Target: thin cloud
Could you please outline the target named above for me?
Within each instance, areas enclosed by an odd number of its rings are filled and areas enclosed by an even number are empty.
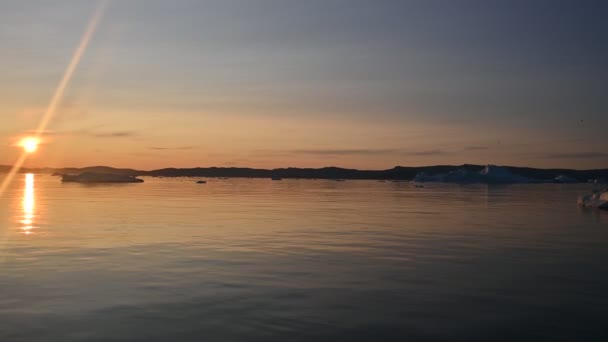
[[[98,138],[117,138],[132,137],[137,135],[136,132],[130,131],[116,131],[112,132],[106,132],[94,133],[90,133],[88,134]]]
[[[100,131],[88,129],[80,129],[82,130],[62,131],[54,131],[46,130],[40,133],[41,136],[88,136],[98,138],[118,138],[133,137],[139,135],[134,131]],[[37,132],[33,130],[24,131],[24,134],[36,134]]]
[[[487,150],[490,148],[486,146],[468,146],[464,148],[464,150],[469,151],[474,151]]]
[[[449,154],[449,153],[443,150],[435,149],[434,150],[418,151],[411,152],[407,152],[403,153],[406,155],[413,156],[432,156],[445,155]]]
[[[400,149],[317,149],[315,150],[292,150],[291,153],[299,154],[322,155],[348,156],[353,155],[358,155],[367,156],[383,154],[384,155],[389,155],[393,154],[396,155],[419,156],[428,156],[445,155],[450,154],[443,150],[438,149],[418,151],[407,151]]]
[[[41,132],[37,132],[36,130],[27,130],[22,133],[25,135],[33,135],[38,134],[41,136],[55,136],[62,135],[62,133],[60,132],[45,130]]]
[[[129,155],[140,157],[160,157],[160,154],[148,152],[131,152],[133,153],[129,153]]]
[[[239,159],[241,160],[232,161],[228,161],[221,164],[222,166],[229,167],[235,167],[243,165],[247,165],[252,163],[252,161],[247,159]]]
[[[553,159],[589,159],[604,158],[608,158],[608,153],[598,152],[581,152],[579,153],[566,153],[550,154],[546,156],[546,158]]]
[[[149,147],[150,150],[164,151],[167,150],[191,150],[195,148],[197,146],[184,146],[180,147]]]
[[[400,151],[393,149],[317,149],[313,150],[292,150],[291,153],[299,154],[322,155],[365,155],[382,154],[397,153]]]

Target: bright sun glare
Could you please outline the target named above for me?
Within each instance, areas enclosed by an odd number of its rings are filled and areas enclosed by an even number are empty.
[[[19,145],[19,146],[23,147],[24,151],[28,153],[32,153],[36,151],[40,142],[38,138],[26,138],[22,139]]]

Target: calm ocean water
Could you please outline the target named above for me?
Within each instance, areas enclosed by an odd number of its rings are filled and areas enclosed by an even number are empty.
[[[576,207],[577,196],[594,188],[590,185],[517,185],[507,186],[428,184],[419,189],[406,182],[238,179],[208,179],[208,184],[196,185],[193,179],[147,179],[144,184],[98,185],[62,184],[58,178],[44,175],[18,175],[11,188],[0,199],[0,341],[475,341],[608,341],[608,212],[586,211]]]

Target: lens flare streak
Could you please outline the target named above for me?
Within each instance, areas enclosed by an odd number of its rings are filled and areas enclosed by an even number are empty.
[[[62,99],[65,91],[83,55],[86,50],[93,35],[105,11],[107,5],[107,1],[101,1],[87,27],[75,52],[63,76],[54,93],[40,122],[36,131],[36,136],[39,137],[45,130],[56,111],[56,110]]]
[[[34,137],[29,138],[38,141],[50,122],[56,111],[58,106],[61,102],[65,91],[79,63],[89,44],[91,39],[94,34],[107,6],[108,0],[100,1],[95,11],[65,71],[63,76],[58,84],[35,132]],[[25,150],[13,166],[0,185],[0,196],[3,195],[6,189],[25,162],[27,158],[28,153],[31,153],[25,145]]]

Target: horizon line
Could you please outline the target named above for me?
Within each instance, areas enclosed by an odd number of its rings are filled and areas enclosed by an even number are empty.
[[[284,169],[306,169],[315,170],[333,168],[337,169],[363,171],[385,171],[400,168],[421,168],[444,167],[455,167],[476,166],[481,167],[490,165],[494,166],[512,168],[523,168],[541,170],[557,170],[580,171],[608,171],[608,166],[601,168],[584,169],[568,168],[549,168],[526,166],[503,165],[495,164],[482,164],[464,163],[459,165],[449,164],[442,164],[415,166],[394,165],[393,167],[380,169],[350,168],[337,166],[303,167],[292,166],[269,168],[260,168],[244,166],[204,166],[182,167],[163,167],[151,169],[143,169],[128,167],[119,167],[104,165],[96,165],[77,167],[70,166],[66,167],[51,167],[47,166],[41,167],[22,167],[22,169],[49,169],[53,170],[66,169],[106,168],[138,171],[145,172],[150,172],[168,169],[184,170],[191,169],[209,169],[213,168],[220,169],[240,169],[263,170],[270,171]],[[13,165],[0,165],[0,168],[11,168]]]

